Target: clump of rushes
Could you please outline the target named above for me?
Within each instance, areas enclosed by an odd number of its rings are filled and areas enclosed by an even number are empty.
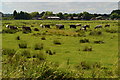
[[[16,39],[19,40],[20,40],[20,36],[17,36]]]
[[[37,50],[42,50],[43,48],[43,43],[37,43],[36,45],[35,43],[34,49]]]
[[[27,48],[27,43],[20,43],[19,46],[19,48]]]
[[[81,38],[80,43],[89,43],[89,39],[82,39]]]
[[[92,47],[90,47],[86,46],[83,50],[84,51],[92,51]]]
[[[61,45],[61,42],[58,40],[54,40],[53,43],[57,45]]]

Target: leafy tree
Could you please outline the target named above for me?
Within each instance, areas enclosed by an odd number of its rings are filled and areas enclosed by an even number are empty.
[[[55,15],[59,17],[62,19],[64,19],[64,16],[62,12],[60,12]]]
[[[15,17],[17,15],[17,11],[15,10],[14,9],[13,16]]]
[[[39,16],[39,12],[34,12],[30,13],[31,17],[38,17]]]
[[[46,19],[47,16],[53,16],[54,15],[53,12],[47,11],[46,11],[42,17],[44,19]]]
[[[120,15],[116,13],[112,13],[110,16],[111,19],[116,19],[120,18]]]
[[[93,16],[93,15],[87,12],[83,12],[82,14],[84,14],[82,16],[84,20],[90,20]]]

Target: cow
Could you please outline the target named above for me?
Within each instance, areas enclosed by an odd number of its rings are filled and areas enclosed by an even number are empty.
[[[15,26],[6,25],[6,28],[17,30],[19,28]]]
[[[85,25],[82,27],[86,28],[90,28],[90,25]]]
[[[111,25],[107,24],[103,27],[111,27],[109,26]]]
[[[50,28],[50,25],[44,25],[45,28]]]
[[[64,29],[64,25],[60,24],[56,24],[56,28],[59,29]]]
[[[81,24],[76,24],[76,26],[81,26]]]
[[[70,25],[70,28],[75,28],[76,30],[76,25]]]
[[[22,29],[26,31],[30,31],[31,32],[32,31],[30,27],[23,26]]]
[[[85,30],[86,32],[86,27],[81,27],[80,30]]]
[[[94,29],[101,28],[102,28],[102,25],[96,25],[98,26],[94,27]]]
[[[44,27],[43,24],[40,24],[40,27],[43,28]]]
[[[90,28],[90,25],[85,25],[81,27],[80,30],[88,30],[85,28]]]

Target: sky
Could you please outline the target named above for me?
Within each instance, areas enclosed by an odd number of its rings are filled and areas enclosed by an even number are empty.
[[[90,1],[86,0],[26,0],[25,2],[22,0],[2,0],[2,4],[0,3],[1,4],[0,7],[2,7],[1,11],[4,13],[11,13],[9,14],[13,13],[14,10],[21,11],[29,12],[33,12],[38,11],[36,12],[49,11],[53,11],[55,13],[61,12],[66,13],[66,12],[69,13],[80,13],[84,11],[86,11],[92,13],[101,13],[99,14],[103,13],[101,14],[107,13],[107,14],[111,13],[112,10],[118,9],[118,0],[90,0],[92,1],[88,0]]]

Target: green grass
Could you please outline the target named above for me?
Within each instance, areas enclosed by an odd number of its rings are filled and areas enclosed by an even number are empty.
[[[113,70],[114,66],[114,65],[117,61],[118,57],[118,33],[111,33],[104,31],[106,30],[105,28],[96,30],[96,31],[100,31],[103,33],[100,35],[89,35],[90,31],[89,30],[94,30],[94,26],[102,24],[101,25],[109,24],[111,25],[110,28],[112,30],[117,30],[118,28],[117,21],[75,21],[69,20],[71,21],[63,20],[39,20],[3,20],[3,24],[2,28],[5,29],[5,25],[8,23],[12,23],[9,25],[14,25],[20,27],[25,24],[21,23],[26,21],[27,25],[27,26],[34,25],[34,27],[32,27],[32,33],[24,34],[20,31],[16,33],[13,34],[5,33],[2,34],[2,48],[5,49],[15,49],[16,51],[25,50],[20,48],[19,48],[18,44],[23,42],[27,43],[27,47],[26,50],[29,50],[31,54],[39,53],[39,51],[34,49],[34,46],[39,43],[43,43],[43,45],[44,45],[42,50],[39,50],[41,51],[46,54],[46,50],[50,50],[53,52],[55,52],[55,54],[51,55],[45,54],[46,58],[46,61],[56,63],[58,63],[60,69],[66,70],[68,66],[67,64],[68,58],[69,60],[69,65],[71,70],[74,70],[76,65],[80,64],[80,62],[85,61],[89,63],[90,64],[92,64],[96,62],[100,62],[102,66],[104,66],[108,68],[109,70]],[[82,25],[89,24],[90,24],[91,27],[86,33],[85,31],[86,37],[80,37],[76,35],[78,34],[76,31],[81,27],[77,27],[77,29],[70,29],[69,26],[71,24],[78,24],[76,23],[81,23]],[[42,23],[43,24],[49,24],[53,25],[58,24],[63,24],[65,25],[65,29],[61,30],[56,29],[55,26],[51,26],[52,29],[43,29],[38,26]],[[89,39],[89,43],[80,43],[80,39],[86,39],[84,38]],[[91,47],[92,47],[92,51],[83,51],[83,50],[86,46]],[[102,44],[95,44],[94,41],[104,41],[104,43]],[[55,39],[56,40],[58,41],[62,44],[58,45],[54,44]],[[90,74],[89,70],[84,73],[88,73],[83,77],[88,77],[89,73]],[[35,31],[33,30],[35,28],[37,28],[41,31]],[[20,40],[16,40],[16,36],[17,37],[20,36]],[[45,36],[45,40],[40,39]],[[3,59],[6,59],[6,56],[3,56]],[[35,72],[33,71],[31,74],[32,74]],[[7,69],[5,68],[3,67],[3,69]],[[5,75],[6,74],[2,75],[5,76]],[[37,69],[36,67],[35,69]],[[37,34],[38,33],[40,34]],[[36,35],[33,35],[34,34]],[[3,71],[4,73],[4,70]]]

